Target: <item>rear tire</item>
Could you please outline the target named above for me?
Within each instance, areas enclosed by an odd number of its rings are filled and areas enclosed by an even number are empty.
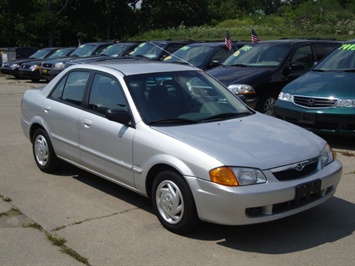
[[[187,183],[180,174],[170,170],[165,170],[159,173],[158,173],[154,181],[152,189],[152,201],[154,210],[161,224],[168,230],[174,233],[181,234],[185,234],[195,229],[200,222],[199,218],[198,218],[195,204],[192,193]]]
[[[35,161],[40,170],[47,173],[52,173],[56,171],[59,167],[61,163],[60,159],[56,156],[54,151],[50,140],[48,135],[45,130],[41,129],[37,129],[34,134],[32,144],[32,148]]]

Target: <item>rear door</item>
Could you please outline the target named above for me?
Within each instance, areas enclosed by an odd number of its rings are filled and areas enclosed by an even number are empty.
[[[82,105],[85,89],[91,73],[87,71],[76,70],[68,73],[55,87],[48,98],[44,102],[42,106],[48,130],[51,135],[53,141],[53,145],[57,155],[79,164],[80,158],[79,143],[78,124],[79,118],[82,111]]]

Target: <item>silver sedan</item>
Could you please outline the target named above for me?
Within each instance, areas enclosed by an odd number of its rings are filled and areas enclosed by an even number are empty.
[[[32,143],[34,159],[40,170],[49,173],[60,171],[61,163],[65,161],[150,198],[157,217],[163,226],[174,233],[183,234],[195,229],[201,221],[227,225],[238,225],[265,222],[289,216],[314,207],[329,199],[335,192],[342,173],[342,165],[334,157],[331,149],[323,139],[306,130],[278,119],[255,112],[213,78],[200,70],[189,66],[159,62],[130,62],[109,61],[97,63],[77,65],[64,70],[44,88],[27,90],[23,95],[21,122],[24,134]]]

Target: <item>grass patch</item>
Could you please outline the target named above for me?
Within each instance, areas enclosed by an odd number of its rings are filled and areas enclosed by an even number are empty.
[[[87,258],[84,257],[79,254],[74,250],[70,248],[65,245],[66,241],[67,240],[55,234],[47,233],[47,238],[51,241],[53,245],[60,247],[62,252],[69,255],[78,261],[83,263],[86,265],[90,265]]]
[[[20,210],[16,208],[12,208],[8,211],[3,213],[0,213],[0,217],[5,216],[13,216],[20,215],[22,214]]]

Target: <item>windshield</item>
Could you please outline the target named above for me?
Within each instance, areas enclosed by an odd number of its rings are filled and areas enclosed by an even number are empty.
[[[97,48],[97,46],[96,45],[88,44],[83,44],[78,48],[71,54],[72,56],[83,57],[91,56],[95,51]]]
[[[207,56],[215,50],[215,47],[209,46],[192,46],[186,45],[188,46],[184,46],[169,56],[164,59],[165,62],[182,62],[189,63],[195,66],[202,62]]]
[[[124,54],[131,45],[132,47],[132,44],[128,44],[120,43],[121,44],[117,44],[109,46],[104,52],[100,53],[100,55],[108,56],[119,57],[124,55]]]
[[[71,48],[63,48],[58,50],[53,54],[46,59],[54,59],[63,57],[68,55],[75,49]]]
[[[237,97],[215,80],[208,75],[201,71],[179,71],[181,72],[158,73],[128,76],[124,78],[138,110],[144,122],[151,125],[181,124],[192,123],[197,123],[229,119],[249,115],[253,112]]]
[[[33,59],[43,59],[47,57],[47,55],[51,52],[47,50],[39,50],[33,54],[28,58]]]
[[[336,49],[317,65],[315,66],[313,70],[316,71],[355,71],[355,43],[348,43],[342,45],[338,48]]]
[[[292,46],[289,44],[262,43],[261,43],[251,44],[245,45],[238,50],[232,55],[226,59],[223,65],[238,66],[268,67],[278,67],[285,59],[288,54],[291,50]]]
[[[164,49],[162,44],[156,44],[152,42],[147,42],[140,44],[131,54],[131,56],[135,57],[136,56],[142,56],[146,57],[150,59],[154,59],[159,58],[160,55]]]

